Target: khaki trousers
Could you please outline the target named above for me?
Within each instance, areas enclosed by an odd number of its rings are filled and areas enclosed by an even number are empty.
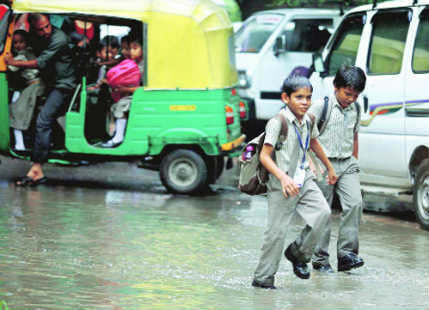
[[[357,161],[354,157],[343,160],[330,159],[338,177],[336,185],[329,185],[324,179],[318,184],[331,207],[334,195],[334,191],[338,195],[342,210],[342,214],[339,228],[337,244],[337,257],[341,257],[352,252],[358,255],[359,245],[358,236],[360,221],[361,221],[363,205],[359,177],[359,167]],[[328,252],[331,234],[331,219],[324,229],[321,239],[316,248],[315,253],[312,259],[313,263],[325,264],[329,263],[329,256]]]
[[[281,191],[272,191],[268,192],[268,210],[267,227],[264,236],[264,242],[262,247],[260,260],[254,274],[254,278],[258,283],[270,285],[274,283],[274,275],[278,270],[280,261],[283,255],[286,233],[295,212],[296,212],[302,217],[306,224],[299,237],[295,240],[292,248],[294,256],[301,262],[309,262],[311,258],[323,228],[326,227],[330,217],[330,209],[325,198],[317,185],[313,180],[314,176],[311,172],[307,172],[304,184],[300,191],[299,195],[291,198],[285,198]]]

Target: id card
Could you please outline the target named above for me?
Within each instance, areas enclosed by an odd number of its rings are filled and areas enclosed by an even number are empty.
[[[305,178],[305,174],[306,172],[303,166],[300,166],[299,168],[298,166],[295,172],[294,179],[293,177],[294,182],[299,186],[297,187],[302,187],[304,183]]]

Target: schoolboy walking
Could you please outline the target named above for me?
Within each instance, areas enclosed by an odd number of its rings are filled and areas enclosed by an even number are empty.
[[[316,101],[309,110],[315,115],[317,122],[326,115],[325,120],[320,133],[319,140],[322,145],[338,176],[336,184],[329,184],[323,180],[318,183],[330,206],[333,200],[334,192],[338,195],[342,210],[342,213],[338,236],[337,249],[338,271],[346,271],[360,267],[364,264],[363,259],[358,256],[359,250],[358,234],[362,211],[362,198],[360,188],[358,159],[358,136],[360,117],[359,106],[355,103],[360,93],[365,89],[366,77],[361,68],[353,66],[342,66],[337,72],[333,82],[334,86],[334,94],[327,101],[324,114],[323,110],[325,105],[324,100]],[[325,228],[312,260],[313,269],[323,272],[333,272],[329,259],[328,251],[331,232],[331,221],[329,221]]]
[[[291,76],[283,82],[281,98],[286,105],[280,112],[285,119],[288,127],[288,133],[285,142],[279,145],[279,136],[281,131],[282,123],[278,118],[271,119],[266,126],[266,135],[260,156],[260,160],[270,173],[267,185],[268,211],[267,228],[265,232],[260,260],[254,274],[252,285],[261,288],[274,289],[274,277],[278,269],[284,248],[286,232],[295,211],[303,218],[306,224],[298,238],[288,246],[283,255],[292,263],[295,275],[303,279],[308,279],[310,275],[307,264],[310,260],[322,229],[326,226],[330,216],[330,209],[321,191],[313,180],[314,176],[308,166],[307,152],[310,146],[326,167],[328,172],[329,183],[334,184],[336,180],[336,175],[334,170],[317,139],[318,133],[317,127],[311,125],[311,119],[306,113],[311,104],[312,86],[306,77]],[[274,161],[271,156],[275,151],[276,160]]]

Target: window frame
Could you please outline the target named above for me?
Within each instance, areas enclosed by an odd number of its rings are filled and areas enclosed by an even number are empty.
[[[406,51],[406,43],[409,35],[410,27],[410,21],[408,24],[407,32],[404,43],[404,49],[402,53],[401,66],[399,72],[395,73],[372,73],[370,69],[371,53],[374,41],[374,22],[376,18],[382,14],[387,13],[401,13],[412,14],[413,12],[411,8],[400,8],[398,9],[386,9],[377,11],[372,17],[370,22],[372,26],[368,48],[366,63],[366,74],[372,76],[395,75],[399,75],[402,73],[402,69],[404,60],[404,56]]]
[[[331,74],[330,71],[330,65],[332,58],[333,52],[337,45],[339,38],[341,38],[343,33],[344,33],[343,28],[344,23],[348,20],[353,18],[360,17],[362,21],[361,22],[361,32],[358,47],[356,51],[356,54],[355,63],[359,52],[359,47],[361,43],[362,36],[366,22],[367,16],[367,12],[363,11],[365,12],[359,12],[353,13],[344,18],[344,19],[338,27],[337,30],[334,35],[335,35],[332,39],[329,44],[330,46],[329,53],[325,61],[325,66],[327,74],[327,76],[333,76],[336,74],[335,72]]]
[[[421,71],[415,70],[414,65],[414,59],[417,41],[419,34],[420,27],[422,26],[422,17],[424,17],[428,19],[428,26],[429,24],[429,6],[428,6],[420,12],[419,17],[418,15],[419,22],[413,44],[412,54],[411,63],[411,69],[414,74],[425,74],[429,73],[429,69],[426,71]]]

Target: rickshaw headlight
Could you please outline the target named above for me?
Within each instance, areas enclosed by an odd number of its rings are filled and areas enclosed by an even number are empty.
[[[240,88],[249,88],[251,84],[250,78],[246,73],[245,71],[239,71],[238,74],[238,83]]]

